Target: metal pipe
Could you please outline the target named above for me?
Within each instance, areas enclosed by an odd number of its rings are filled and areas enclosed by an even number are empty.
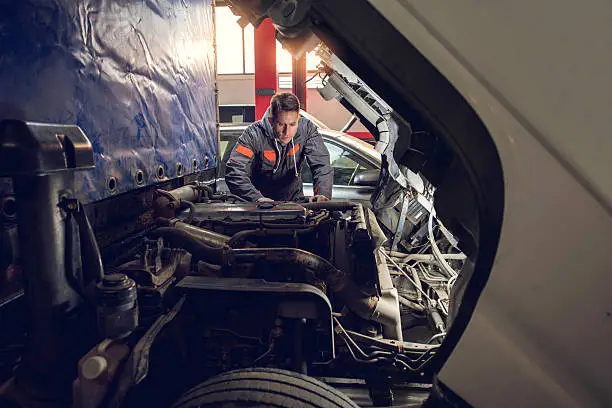
[[[188,184],[178,188],[168,191],[162,190],[158,190],[158,193],[167,194],[173,197],[175,201],[181,201],[198,202],[201,195],[201,191],[205,188],[200,185]]]
[[[428,238],[432,247],[433,254],[436,259],[440,264],[442,266],[441,270],[443,270],[447,274],[449,278],[458,275],[446,261],[443,257],[441,252],[438,247],[433,233],[433,225],[434,213],[435,212],[431,211],[429,216],[428,225]]]
[[[390,137],[389,136],[389,127],[387,122],[384,117],[380,117],[376,123],[376,126],[379,133],[379,138],[375,146],[375,150],[382,154],[386,149],[389,144]]]
[[[384,349],[402,354],[406,352],[425,352],[430,350],[439,348],[439,345],[436,345],[417,343],[389,340],[380,340],[349,330],[345,330],[346,333],[352,337],[355,341],[379,347]]]
[[[357,120],[358,119],[356,115],[354,113],[345,125],[344,125],[340,131],[343,132],[347,132]]]
[[[369,228],[373,243],[373,246],[375,249],[384,246],[388,241],[388,237],[384,233],[373,212],[369,208],[366,211],[367,224],[369,224]]]
[[[417,291],[417,299],[419,303],[422,301],[422,294],[423,290],[421,282],[417,272],[415,268],[409,268],[410,271],[416,285]]]
[[[228,247],[235,248],[240,245],[250,237],[258,237],[281,236],[292,236],[299,235],[316,231],[319,225],[315,225],[305,229],[293,230],[295,229],[269,229],[245,230],[240,231],[236,233],[231,237],[227,243]]]
[[[342,211],[351,210],[360,204],[352,202],[328,201],[321,201],[317,202],[307,203],[300,204],[310,210],[319,210]]]
[[[232,263],[249,263],[262,260],[286,263],[312,270],[317,278],[325,281],[330,290],[338,295],[353,312],[364,318],[388,324],[388,313],[382,311],[384,304],[379,298],[363,294],[352,279],[325,259],[309,252],[294,248],[249,248],[245,249],[213,248],[206,245],[196,237],[191,235],[186,231],[170,227],[161,227],[149,234],[152,238],[159,237],[166,239],[174,245],[180,246],[192,254],[193,259],[220,265],[228,265]]]
[[[383,333],[386,337],[401,341],[403,340],[398,292],[394,285],[386,262],[381,255],[382,249],[382,245],[387,242],[387,238],[380,227],[373,212],[368,209],[366,213],[367,222],[372,238],[373,255],[376,264],[379,290],[380,290],[380,296],[375,309],[373,320],[380,322],[383,326]]]
[[[430,262],[437,261],[433,254],[408,254],[400,252],[394,251],[387,251],[387,254],[393,257],[399,258],[398,260],[402,263],[406,263],[411,261],[422,262]],[[455,254],[441,254],[441,258],[448,260],[465,260],[467,255],[460,253]]]
[[[148,235],[152,238],[156,238],[161,237],[177,247],[181,247],[192,254],[193,260],[199,260],[220,265],[225,260],[223,248],[214,248],[205,244],[196,237],[192,235],[188,232],[183,230],[171,227],[162,227],[152,231]]]
[[[169,220],[169,225],[186,232],[195,237],[203,242],[207,245],[214,247],[222,247],[226,245],[230,239],[229,236],[194,226],[190,224],[181,221],[177,219]]]
[[[398,296],[399,303],[404,306],[411,309],[421,312],[425,311],[425,307],[406,298],[402,296]]]
[[[209,192],[207,188],[201,185],[189,184],[173,190],[157,190],[156,193],[157,196],[153,202],[153,210],[156,217],[172,218],[175,217],[176,211],[183,200],[192,203],[200,201],[201,191],[203,190]]]
[[[229,254],[233,262],[240,263],[245,263],[257,261],[264,259],[267,261],[287,263],[306,268],[312,270],[317,278],[325,281],[333,292],[337,292],[344,288],[344,287],[350,279],[345,273],[335,267],[327,260],[315,254],[300,249],[292,248],[247,248],[243,249],[233,249],[229,250]]]

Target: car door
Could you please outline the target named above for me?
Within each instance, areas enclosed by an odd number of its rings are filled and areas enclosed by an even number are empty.
[[[324,137],[324,143],[330,155],[330,163],[334,171],[334,177],[332,197],[334,201],[369,201],[371,195],[374,189],[372,186],[359,186],[354,184],[355,175],[362,171],[378,169],[379,167],[372,163],[357,152],[337,142]],[[304,185],[304,196],[313,196],[313,181],[312,174],[309,167],[306,164],[302,169],[301,175]]]

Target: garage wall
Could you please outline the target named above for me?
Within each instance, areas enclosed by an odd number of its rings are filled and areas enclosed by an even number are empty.
[[[218,75],[219,101],[219,105],[238,104],[255,104],[254,75]],[[338,130],[342,128],[350,118],[351,114],[336,100],[326,101],[321,97],[318,91],[314,88],[307,88],[307,111],[331,128]],[[356,132],[367,132],[367,130],[361,123],[356,122],[350,130]],[[284,74],[280,74],[281,79],[286,77],[290,78],[290,75]],[[280,88],[280,91],[291,91],[291,88]],[[281,80],[279,84],[283,85],[288,82]]]

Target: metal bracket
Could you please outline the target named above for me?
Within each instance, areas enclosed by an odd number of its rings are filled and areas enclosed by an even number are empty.
[[[37,175],[48,174],[68,170],[79,170],[92,169],[94,165],[94,157],[92,145],[83,132],[78,126],[70,125],[44,124],[11,120],[0,121],[0,176],[13,177],[23,175]]]
[[[411,199],[411,195],[408,192],[404,194],[401,212],[398,221],[397,227],[394,236],[391,249],[393,251],[397,250],[397,246],[401,239],[404,228],[405,222]]]

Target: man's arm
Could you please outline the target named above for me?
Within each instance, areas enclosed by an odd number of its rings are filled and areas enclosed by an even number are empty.
[[[254,186],[251,181],[251,166],[255,155],[255,151],[249,129],[246,129],[239,138],[231,153],[226,165],[225,181],[230,191],[234,194],[253,202],[264,197]]]
[[[304,147],[303,153],[310,168],[313,176],[314,196],[321,195],[330,199],[332,198],[333,176],[333,169],[330,164],[329,152],[325,146],[322,138],[317,129],[313,124],[309,124],[309,136]]]

